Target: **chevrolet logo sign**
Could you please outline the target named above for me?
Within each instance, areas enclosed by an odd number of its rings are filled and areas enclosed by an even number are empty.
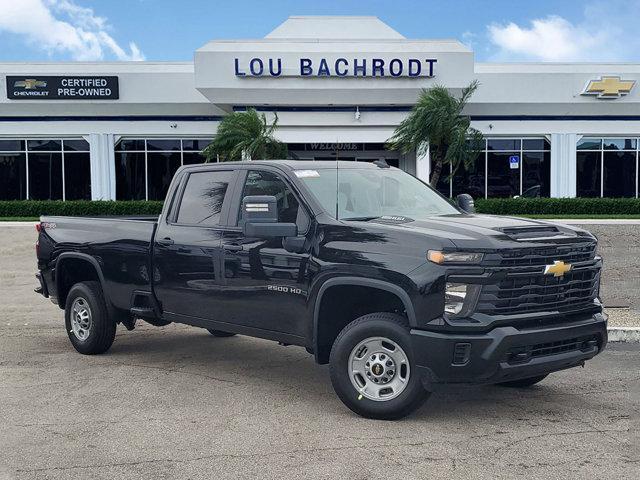
[[[26,80],[18,81],[14,82],[14,87],[19,88],[23,88],[29,90],[35,89],[40,87],[42,88],[47,86],[47,83],[48,82],[34,79],[24,79]]]
[[[567,264],[562,261],[554,261],[553,265],[545,265],[544,275],[552,275],[555,277],[560,277],[564,276],[564,274],[569,272],[572,268],[572,264]]]
[[[618,76],[603,76],[598,80],[590,80],[582,94],[585,95],[597,95],[598,98],[618,98],[629,93],[635,85],[635,81],[631,80],[623,80]]]

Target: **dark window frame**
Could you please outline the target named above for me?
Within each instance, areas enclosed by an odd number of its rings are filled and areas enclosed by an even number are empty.
[[[69,181],[79,171],[77,166],[72,169],[67,169],[67,162],[78,161],[83,162],[82,166],[88,173],[89,185],[82,185],[83,194],[81,198],[71,198],[70,200],[91,200],[91,163],[90,152],[84,151],[65,151],[62,156],[63,170],[64,197],[65,201],[70,199],[68,198],[77,192],[70,190]]]
[[[16,142],[22,146],[22,150],[2,150],[2,153],[11,153],[24,154],[24,166],[26,179],[25,189],[25,199],[34,200],[31,188],[31,184],[29,164],[29,155],[52,154],[61,154],[61,169],[62,183],[61,198],[58,200],[67,201],[67,197],[65,163],[65,154],[88,153],[90,163],[90,144],[82,137],[14,137],[1,140]],[[59,142],[60,148],[51,150],[42,149],[44,150],[30,148],[29,142],[46,141]],[[87,146],[87,150],[70,150],[65,148],[65,142],[77,142],[79,141],[85,142]],[[90,196],[91,188],[91,171],[89,165],[88,190]]]
[[[195,141],[199,142],[204,141],[210,143],[213,139],[204,137],[191,136],[187,137],[125,137],[120,139],[114,146],[114,152],[116,159],[118,154],[129,153],[140,153],[144,154],[144,176],[145,194],[142,200],[149,201],[149,154],[162,154],[164,153],[180,155],[180,167],[185,166],[185,154],[191,155],[200,153],[199,150],[185,149],[185,142]],[[180,145],[180,150],[163,150],[149,149],[148,141],[178,141]],[[123,149],[119,148],[124,142],[138,142],[136,148],[128,149]],[[219,164],[218,159],[210,164]],[[138,148],[141,144],[144,148]],[[195,165],[192,162],[187,165]],[[167,190],[170,185],[166,185]]]
[[[26,151],[1,151],[0,156],[3,160],[0,164],[0,169],[3,173],[0,183],[4,183],[7,189],[0,192],[1,199],[6,201],[17,200],[26,200],[28,197],[28,169],[26,155]],[[5,199],[5,193],[15,194],[17,191],[18,195],[7,195]],[[9,161],[5,163],[3,157],[7,157]],[[8,174],[4,175],[5,169],[8,169]],[[12,179],[12,175],[16,177]]]
[[[623,198],[639,198],[640,191],[640,138],[637,136],[585,136],[578,141],[576,148],[576,197],[578,194],[578,182],[579,182],[577,165],[578,157],[581,153],[594,153],[599,154],[599,160],[600,166],[598,174],[599,178],[599,194],[595,197],[583,197],[586,198],[604,198],[604,189],[605,155],[619,153],[635,153],[635,196]],[[605,148],[605,140],[631,140],[635,145],[634,149],[629,148],[620,150],[608,148]],[[586,140],[597,140],[599,144],[599,148],[589,148],[579,149],[580,143]]]
[[[116,200],[147,200],[147,186],[146,181],[147,177],[146,166],[146,160],[143,152],[131,151],[118,151],[114,153],[115,169],[116,195]],[[143,195],[131,195],[137,192],[128,185],[123,187],[118,177],[122,166],[122,159],[130,161],[130,165],[135,161],[136,163],[140,162],[142,167],[140,174],[143,177],[141,182],[138,178],[138,170],[141,165],[137,165],[129,171],[125,164],[125,177],[129,184],[136,180],[135,184],[141,183],[143,191]],[[125,195],[120,195],[119,188],[127,188]]]
[[[65,181],[64,158],[61,151],[32,151],[27,158],[28,186],[30,200],[65,200]],[[34,175],[34,170],[42,168],[49,173],[48,182],[45,175]],[[40,194],[48,190],[48,194],[42,195]]]
[[[488,158],[490,153],[512,153],[519,156],[519,193],[516,194],[521,196],[523,192],[524,174],[524,154],[529,153],[551,153],[551,147],[550,143],[545,136],[508,136],[502,137],[498,136],[494,137],[484,137],[484,146],[476,160],[484,164],[484,177],[483,194],[476,198],[488,198],[488,191],[489,165]],[[489,141],[514,141],[520,146],[519,150],[488,149]],[[540,149],[532,149],[524,147],[526,140],[542,140],[544,145],[548,146],[548,148]],[[442,175],[449,175],[449,198],[453,198],[453,177],[451,173],[452,168],[444,165]],[[549,187],[551,182],[551,175],[549,175]],[[457,170],[465,167],[461,166]],[[445,174],[445,170],[450,170],[446,173]]]

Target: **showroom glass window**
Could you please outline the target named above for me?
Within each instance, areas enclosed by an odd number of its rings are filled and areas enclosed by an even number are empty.
[[[576,166],[576,193],[578,197],[638,197],[638,138],[600,138],[584,137],[577,143]]]
[[[115,147],[116,200],[164,200],[173,176],[178,168],[182,165],[202,163],[206,160],[200,152],[210,143],[211,139],[123,139]]]
[[[506,197],[520,196],[529,197],[550,197],[550,142],[544,138],[485,138],[483,149],[476,160],[469,166],[460,165],[452,175],[451,166],[444,166],[437,189],[445,196],[454,197],[462,193],[469,193],[475,198]]]
[[[91,200],[90,162],[89,143],[82,139],[1,139],[0,144],[0,200],[32,199],[37,200]]]

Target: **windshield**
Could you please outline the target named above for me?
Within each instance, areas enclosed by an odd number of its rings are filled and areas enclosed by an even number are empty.
[[[331,169],[305,170],[296,171],[296,175],[303,181],[326,211],[335,218],[336,212],[336,198],[338,206],[338,219],[366,220],[386,216],[400,216],[415,219],[423,219],[435,215],[456,214],[461,213],[434,191],[414,177],[400,170],[391,168],[379,169]]]

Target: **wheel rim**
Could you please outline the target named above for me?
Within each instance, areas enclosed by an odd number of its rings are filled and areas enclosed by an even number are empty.
[[[404,351],[396,342],[384,337],[370,337],[358,343],[351,352],[348,363],[348,373],[352,384],[363,397],[375,401],[389,401],[399,396],[407,387],[410,376],[410,369],[408,357]]]
[[[71,309],[71,325],[74,336],[79,340],[84,341],[88,338],[92,324],[92,316],[90,307],[86,299],[79,297],[74,300]]]

